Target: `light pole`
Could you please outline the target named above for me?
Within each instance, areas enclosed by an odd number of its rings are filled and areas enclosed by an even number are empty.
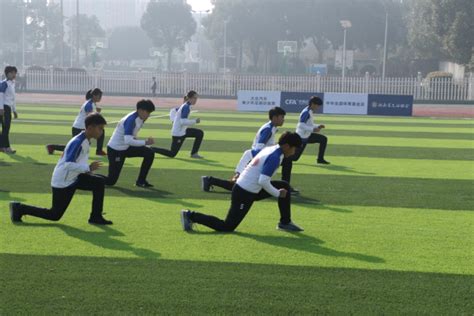
[[[26,24],[29,24],[26,19],[27,19],[26,12],[27,7],[31,0],[23,0],[22,11],[22,71],[25,71],[25,28]]]
[[[385,78],[386,70],[386,66],[387,50],[387,46],[388,28],[388,11],[386,11],[385,23],[385,27],[384,44],[383,61],[382,72],[382,76],[383,80]]]
[[[22,71],[25,71],[25,32],[26,16],[25,12],[26,8],[26,1],[23,5],[22,10]]]
[[[60,63],[61,67],[64,67],[64,15],[63,0],[60,0],[60,4],[61,20],[61,36],[60,55]]]
[[[79,12],[79,0],[76,0],[76,66],[79,67],[80,51],[80,24],[79,17],[80,19]]]
[[[343,49],[342,58],[342,78],[345,78],[346,58],[346,41],[347,29],[352,27],[351,21],[347,20],[341,20],[340,23],[342,27],[344,30]]]
[[[198,30],[196,34],[197,39],[199,48],[198,47],[199,57],[199,62],[200,70],[198,71],[201,71],[201,67],[203,62],[202,53],[202,40],[203,42],[202,33],[202,27],[203,29],[202,22],[202,14],[204,13],[208,14],[211,10],[190,10],[194,13],[197,13],[199,17],[198,22]]]
[[[227,26],[228,20],[225,20],[224,23],[224,52],[223,61],[224,75],[226,72],[226,65],[227,47]]]

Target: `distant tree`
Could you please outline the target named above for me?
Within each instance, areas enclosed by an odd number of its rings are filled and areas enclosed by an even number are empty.
[[[27,22],[25,26],[26,41],[32,48],[34,53],[38,48],[43,48],[46,54],[46,58],[45,63],[49,65],[50,61],[51,50],[59,48],[63,40],[61,37],[61,27],[62,19],[59,5],[52,2],[49,2],[45,1],[36,1],[29,3],[26,8],[26,16]]]
[[[474,20],[473,16],[474,12],[474,1],[470,0],[458,0],[454,1],[450,0],[436,2],[437,8],[443,18],[435,21],[445,20],[445,23],[437,23],[438,27],[438,34],[442,39],[443,49],[452,61],[461,64],[468,64],[473,56],[474,38]]]
[[[143,29],[139,27],[118,27],[113,30],[109,38],[109,46],[107,52],[107,57],[114,59],[128,60],[129,61],[133,59],[144,59],[149,57],[149,50],[152,46],[151,40],[147,36]]]
[[[242,59],[244,52],[248,54],[253,64],[253,68],[263,71],[268,70],[270,61],[276,54],[276,46],[278,40],[284,40],[288,38],[287,27],[283,7],[289,0],[274,1],[268,0],[255,1],[251,0],[235,0],[231,1],[221,1],[217,2],[213,12],[204,23],[208,38],[214,41],[215,45],[218,50],[222,49],[223,43],[225,21],[227,21],[227,43],[229,47],[234,47],[237,52],[237,56],[238,68],[241,69]],[[262,56],[264,58],[263,63],[258,62]]]
[[[79,33],[80,48],[85,52],[86,60],[89,60],[89,47],[94,44],[92,41],[94,37],[105,37],[105,32],[100,25],[98,18],[94,15],[89,16],[84,14],[79,14],[79,24],[80,28]],[[66,23],[70,31],[69,38],[69,44],[73,47],[75,47],[77,27],[78,27],[77,19],[76,15],[69,17]]]
[[[353,0],[349,1],[335,0],[262,0],[258,1],[248,0],[234,0],[232,1],[218,1],[212,13],[205,22],[208,38],[213,39],[218,48],[222,47],[224,21],[228,21],[227,26],[227,43],[237,48],[239,55],[246,51],[256,69],[265,70],[278,61],[279,57],[276,51],[276,45],[279,40],[289,40],[298,42],[298,49],[304,46],[307,39],[311,39],[318,52],[318,58],[321,63],[325,50],[342,45],[343,31],[339,21],[345,19],[351,20],[353,26],[349,33],[347,44],[349,48],[374,49],[381,46],[384,41],[385,11],[389,13],[389,42],[390,48],[394,49],[404,41],[406,36],[406,27],[402,18],[402,6],[399,1],[391,0]],[[298,63],[298,59],[293,62]]]
[[[203,25],[206,31],[206,35],[213,43],[218,56],[223,54],[224,33],[225,23],[227,23],[227,48],[234,48],[237,52],[237,68],[241,71],[243,55],[244,42],[247,38],[250,31],[250,26],[248,22],[250,14],[250,8],[245,5],[245,1],[235,0],[237,1],[226,1],[218,2],[213,10],[212,14],[203,20]]]
[[[26,3],[21,0],[3,0],[1,4],[0,13],[0,37],[3,43],[15,43],[19,49],[22,45],[22,30],[25,26],[25,42],[27,51],[32,49],[34,54],[41,47],[46,53],[46,63],[49,63],[49,57],[55,55],[51,52],[61,45],[61,30],[60,26],[61,20],[61,14],[59,9],[59,5],[45,0]],[[24,15],[26,21],[21,21]]]
[[[164,48],[167,52],[167,70],[171,70],[172,53],[176,49],[184,49],[185,42],[189,41],[196,31],[196,23],[191,13],[191,7],[182,1],[174,0],[166,1],[150,1],[144,14],[141,20],[141,26],[155,46]]]
[[[412,0],[409,2],[410,8],[410,13],[407,20],[409,32],[408,33],[408,40],[416,56],[422,58],[444,58],[462,64],[468,64],[472,58],[473,53],[474,39],[473,33],[474,25],[474,1],[470,0]]]

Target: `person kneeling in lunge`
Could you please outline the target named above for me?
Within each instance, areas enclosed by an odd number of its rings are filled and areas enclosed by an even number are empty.
[[[188,138],[195,138],[191,152],[191,158],[202,159],[203,157],[198,153],[205,133],[199,129],[191,127],[201,122],[200,118],[193,119],[189,119],[189,114],[190,116],[192,106],[196,105],[198,98],[197,92],[190,90],[184,98],[184,103],[179,108],[170,110],[170,117],[173,121],[172,134],[172,142],[170,150],[156,147],[150,147],[156,153],[172,158],[176,157],[184,142]]]
[[[68,207],[77,189],[93,192],[92,210],[89,220],[89,224],[108,225],[112,224],[112,222],[102,217],[103,207],[105,180],[103,176],[92,174],[100,167],[101,162],[95,161],[88,165],[90,142],[91,139],[97,139],[102,136],[106,122],[104,118],[98,113],[93,113],[86,117],[85,122],[85,130],[80,133],[71,139],[67,145],[62,156],[58,162],[54,170],[51,183],[52,189],[52,207],[49,209],[32,206],[13,201],[10,204],[10,215],[12,223],[22,222],[22,216],[27,215],[53,221],[60,220]]]
[[[264,148],[258,153],[246,167],[238,179],[232,190],[231,201],[231,205],[225,220],[222,220],[216,217],[189,210],[181,210],[181,223],[185,231],[192,231],[194,223],[201,224],[220,232],[230,232],[234,231],[244,218],[250,209],[254,201],[258,201],[273,196],[278,198],[278,203],[280,214],[280,221],[277,226],[277,229],[289,231],[303,231],[303,229],[291,221],[291,196],[288,191],[290,190],[289,184],[284,181],[271,181],[271,178],[275,173],[280,165],[283,158],[291,156],[295,153],[295,150],[301,146],[302,142],[301,138],[298,134],[290,132],[285,132],[281,136],[277,145]]]
[[[118,180],[125,162],[126,158],[142,157],[143,158],[139,174],[135,186],[143,188],[147,188],[154,187],[146,179],[154,160],[155,154],[149,146],[155,143],[152,136],[145,140],[141,140],[137,139],[138,133],[152,112],[155,111],[155,106],[151,100],[139,100],[136,105],[136,111],[132,112],[128,114],[120,120],[108,143],[107,152],[109,164],[109,171],[106,180],[106,185],[112,186],[116,184]]]

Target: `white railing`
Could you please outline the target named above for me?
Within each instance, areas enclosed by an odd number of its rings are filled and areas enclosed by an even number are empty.
[[[460,80],[456,80],[448,78],[440,78],[428,80],[420,77],[398,78],[360,77],[330,77],[315,75],[284,76],[236,74],[196,73],[159,73],[131,71],[101,71],[67,72],[50,70],[40,71],[27,71],[27,90],[43,92],[58,92],[81,93],[93,87],[98,87],[109,94],[138,95],[151,93],[152,77],[157,77],[157,95],[170,95],[181,96],[187,91],[192,89],[198,91],[202,96],[217,97],[236,97],[238,90],[267,90],[301,92],[337,92],[360,93],[414,95],[415,100],[451,101],[463,101],[474,100],[474,76]]]

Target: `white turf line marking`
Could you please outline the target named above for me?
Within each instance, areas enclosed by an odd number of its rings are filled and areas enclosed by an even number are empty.
[[[70,122],[68,121],[53,121],[35,120],[27,120],[17,119],[13,121],[15,122],[24,123],[44,123],[55,124],[61,122]],[[169,114],[164,115],[151,116],[148,118],[160,118],[169,117]],[[116,124],[120,122],[120,120],[118,121],[109,122],[108,125],[112,124]],[[198,110],[194,110],[190,112],[192,113],[196,113],[200,111]]]

